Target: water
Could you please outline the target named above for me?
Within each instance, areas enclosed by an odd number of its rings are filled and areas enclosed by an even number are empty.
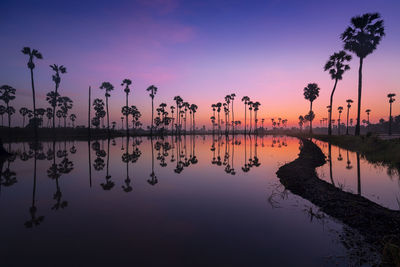
[[[169,137],[164,140],[134,139],[119,138],[111,141],[103,140],[88,142],[83,141],[45,142],[35,156],[27,143],[12,143],[7,148],[17,156],[3,163],[3,170],[0,200],[0,211],[2,230],[0,245],[0,265],[5,266],[17,266],[30,264],[38,266],[136,265],[140,266],[161,265],[278,266],[332,266],[358,263],[368,246],[356,232],[324,214],[309,202],[285,190],[275,173],[280,166],[295,159],[299,151],[299,142],[297,138],[283,137],[245,138],[241,137],[215,140],[210,136],[185,137],[179,140]],[[370,197],[379,204],[396,207],[392,193],[398,194],[397,180],[390,181],[382,166],[375,172],[376,176],[371,175],[371,165],[361,158],[362,194]],[[354,173],[341,177],[343,164],[333,163],[334,180],[345,185],[343,190],[354,190]],[[360,239],[360,245],[354,249],[344,246],[348,239]],[[327,179],[327,164],[317,171]],[[370,252],[368,261],[372,264],[375,259]],[[337,156],[337,148],[333,147],[331,152]],[[354,153],[349,153],[350,159],[354,162]],[[317,143],[325,150],[323,143]]]

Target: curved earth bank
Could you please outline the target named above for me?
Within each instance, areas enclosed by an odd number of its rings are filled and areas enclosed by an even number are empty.
[[[321,211],[351,227],[358,230],[365,238],[365,240],[373,245],[382,252],[385,262],[388,261],[398,266],[400,262],[400,212],[388,209],[377,204],[361,196],[340,190],[331,184],[319,179],[316,173],[315,168],[325,164],[325,156],[319,147],[309,140],[305,139],[301,139],[302,143],[299,156],[297,159],[279,168],[277,175],[283,185],[294,194],[298,195],[319,207]]]

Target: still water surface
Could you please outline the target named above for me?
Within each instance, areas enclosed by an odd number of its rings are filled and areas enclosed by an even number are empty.
[[[299,139],[282,136],[221,138],[217,140],[209,136],[188,137],[179,139],[169,137],[163,140],[139,138],[91,141],[44,142],[35,156],[28,143],[5,144],[15,155],[3,163],[0,193],[0,214],[2,229],[0,244],[0,266],[18,266],[30,264],[34,266],[67,266],[110,265],[163,266],[167,265],[232,266],[328,266],[354,264],[366,257],[364,244],[354,249],[344,245],[348,238],[361,239],[355,232],[319,211],[313,204],[285,190],[275,173],[280,166],[295,159],[299,151]],[[398,210],[396,198],[399,194],[398,177],[389,176],[382,166],[378,168],[361,159],[361,194],[380,204]],[[357,176],[352,169],[346,169],[348,151],[340,150],[340,155],[345,159],[336,161],[339,154],[338,147],[331,147],[334,184],[357,194]],[[321,178],[331,182],[328,165],[318,168]],[[348,157],[353,167],[356,163],[355,154],[350,152]],[[326,143],[316,142],[326,152]],[[376,259],[369,253],[371,263]]]

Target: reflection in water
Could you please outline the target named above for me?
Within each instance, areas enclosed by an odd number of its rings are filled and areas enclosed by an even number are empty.
[[[198,136],[188,135],[183,136],[166,136],[162,138],[141,138],[135,137],[77,142],[45,142],[41,145],[10,144],[8,149],[14,156],[0,163],[1,215],[5,222],[17,222],[26,221],[25,226],[30,228],[40,225],[46,216],[45,227],[37,227],[38,231],[58,226],[68,232],[81,227],[80,223],[92,222],[93,229],[84,228],[93,235],[81,240],[94,240],[99,230],[112,224],[116,225],[106,238],[111,240],[116,237],[124,242],[127,230],[132,237],[123,244],[141,251],[142,246],[147,249],[158,243],[161,235],[178,236],[153,249],[161,253],[174,253],[166,247],[171,246],[175,252],[188,245],[187,235],[193,236],[193,240],[210,239],[217,233],[218,239],[213,251],[222,250],[221,255],[233,255],[227,243],[217,243],[231,240],[225,237],[233,236],[238,242],[234,245],[246,250],[240,244],[253,244],[255,230],[271,240],[258,240],[259,246],[250,246],[252,252],[257,254],[258,259],[263,259],[270,241],[287,240],[278,248],[304,252],[303,249],[318,251],[313,257],[322,257],[330,253],[331,236],[316,226],[307,226],[319,220],[330,221],[316,207],[285,190],[273,193],[268,199],[270,189],[279,183],[275,173],[279,166],[296,158],[298,151],[298,139],[281,136]],[[317,172],[327,172],[327,179],[330,183],[361,194],[361,170],[363,174],[363,194],[380,204],[398,203],[388,195],[394,191],[397,197],[399,190],[386,190],[388,184],[393,189],[393,183],[385,183],[386,171],[372,177],[369,164],[356,153],[340,150],[336,147],[323,142],[319,144],[328,156],[328,163]],[[292,223],[311,234],[303,241],[304,236],[294,233],[302,244],[301,248],[293,244],[287,246],[294,237],[286,234]],[[23,200],[29,197],[29,219],[26,220],[26,200],[20,208],[9,195],[14,195]],[[103,218],[110,202],[115,216]],[[76,220],[64,222],[61,218],[67,214],[75,216]],[[11,215],[21,211],[24,217],[15,219]],[[164,221],[163,228],[157,229],[154,222]],[[121,198],[141,200],[118,202]],[[381,199],[371,197],[371,189]],[[44,240],[50,240],[44,232],[40,232]],[[311,222],[304,220],[304,210]],[[134,215],[125,214],[128,207]],[[17,235],[24,235],[16,227]],[[319,247],[327,247],[326,251],[320,251]],[[179,176],[189,179],[173,179]],[[222,225],[226,220],[233,223]],[[129,227],[136,222],[138,227]],[[336,227],[336,231],[342,231],[341,227]],[[196,251],[201,247],[190,247]],[[341,245],[337,244],[336,253]],[[302,262],[305,266],[311,262]],[[89,175],[89,186],[86,180]],[[251,229],[246,232],[242,228]],[[314,238],[312,243],[308,238]]]

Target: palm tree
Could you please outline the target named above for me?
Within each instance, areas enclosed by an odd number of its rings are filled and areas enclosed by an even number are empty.
[[[15,93],[16,89],[8,85],[4,85],[0,87],[0,100],[4,101],[6,104],[6,109],[8,116],[8,127],[11,128],[11,114],[12,116],[11,110],[9,104],[10,101],[15,99]],[[15,113],[15,110],[14,111]]]
[[[130,92],[129,84],[130,86],[132,83],[132,81],[128,79],[124,79],[121,84],[121,86],[123,86],[125,85],[124,91],[126,94],[126,107],[129,108],[128,101],[128,96]],[[126,132],[127,136],[129,135],[128,120],[129,111],[124,114],[125,115],[126,121]]]
[[[351,107],[351,103],[353,103],[353,100],[352,99],[348,99],[346,100],[347,104],[347,122],[346,131],[346,135],[349,135],[349,130],[348,132],[349,126],[349,111]]]
[[[0,105],[0,114],[2,121],[2,128],[4,125],[3,117],[6,112],[6,107],[2,105]]]
[[[69,110],[72,109],[73,105],[73,101],[68,97],[64,96],[65,97],[59,97],[58,100],[58,107],[59,105],[61,112],[62,110],[62,116],[64,119],[64,128],[66,128],[66,120],[68,113]]]
[[[23,108],[20,108],[19,112],[23,117],[23,126],[22,126],[24,129],[25,125],[25,118],[28,113],[28,109],[25,107],[21,107]]]
[[[42,54],[37,50],[36,49],[32,49],[28,47],[24,47],[22,50],[22,53],[27,55],[29,56],[29,60],[27,64],[28,68],[30,69],[31,79],[32,91],[33,107],[33,111],[37,110],[36,109],[35,89],[34,85],[33,70],[35,67],[35,65],[33,61],[34,58],[41,59],[43,58]],[[34,122],[35,140],[37,137],[37,132],[36,117],[36,113],[34,112]]]
[[[153,128],[154,112],[154,99],[155,95],[157,92],[158,88],[153,85],[149,86],[146,90],[151,93],[148,95],[151,97],[152,103],[152,110],[151,127],[151,135],[153,135]]]
[[[339,115],[338,120],[338,135],[340,135],[340,130],[341,118],[341,114],[343,110],[343,108],[344,107],[340,106],[338,108]]]
[[[60,73],[64,74],[66,73],[66,69],[63,65],[59,66],[55,64],[51,65],[50,64],[50,68],[56,73],[53,75],[52,74],[52,79],[55,83],[55,90],[53,96],[53,98],[51,104],[53,108],[53,131],[55,128],[55,110],[57,101],[59,96],[58,91],[59,85],[61,81]]]
[[[365,113],[366,112],[367,113],[368,121],[368,126],[370,123],[370,114],[371,110],[370,109],[366,109]]]
[[[251,134],[252,128],[252,114],[253,104],[255,104],[251,101],[249,101],[247,102],[250,115],[249,128],[249,134]]]
[[[190,109],[192,111],[193,121],[193,133],[195,133],[195,113],[197,112],[198,106],[195,104],[191,104]]]
[[[255,133],[258,133],[257,124],[258,121],[257,116],[257,111],[259,110],[259,106],[261,105],[257,100],[254,104],[253,102],[254,113],[255,129]]]
[[[234,102],[234,98],[236,97],[236,94],[232,93],[230,96],[230,98],[232,101],[231,106],[232,104],[232,135],[234,135],[234,121],[235,123],[234,116],[234,104],[233,106]]]
[[[105,89],[106,105],[107,124],[107,129],[108,135],[110,134],[109,121],[109,115],[108,100],[109,96],[110,98],[110,93],[114,88],[114,87],[111,83],[107,82],[103,82],[101,86],[100,85],[100,89]]]
[[[72,127],[74,128],[75,127],[74,122],[76,119],[76,115],[75,114],[71,114],[70,117],[69,117],[72,123]]]
[[[245,126],[245,134],[246,136],[247,126],[247,108],[246,106],[250,100],[251,99],[247,96],[243,96],[245,97],[242,97],[241,101],[244,102],[245,106],[245,124],[244,122]]]
[[[342,50],[338,52],[330,56],[329,60],[326,63],[324,67],[324,71],[328,71],[328,69],[332,79],[333,80],[335,80],[334,86],[330,97],[330,105],[332,108],[333,104],[333,100],[334,92],[335,92],[338,80],[342,80],[344,72],[350,69],[350,66],[345,62],[349,62],[352,58],[349,54]],[[330,111],[329,116],[328,136],[332,134],[332,114]]]
[[[341,34],[341,38],[344,43],[344,49],[355,53],[360,60],[359,66],[358,79],[358,99],[357,118],[357,122],[355,131],[355,135],[360,135],[360,117],[361,105],[362,83],[362,72],[363,60],[376,49],[382,38],[385,35],[383,23],[383,20],[380,20],[380,13],[367,13],[360,16],[353,17],[351,20],[351,25]]]
[[[310,101],[310,110],[309,114],[311,115],[313,113],[312,110],[312,104],[315,99],[319,96],[319,93],[320,89],[316,83],[309,83],[304,89],[304,95],[305,99]],[[312,134],[312,124],[313,116],[310,116],[310,134]]]
[[[305,121],[304,117],[301,115],[298,117],[299,121],[300,131],[302,131],[302,128]]]
[[[60,129],[60,122],[62,115],[63,117],[63,112],[61,110],[57,110],[56,115],[59,120],[58,122],[58,126]]]
[[[226,123],[226,127],[225,134],[227,135],[229,132],[229,128],[228,128],[230,121],[230,108],[229,104],[230,104],[232,97],[231,99],[231,95],[227,95],[225,96],[226,112],[227,118],[225,119]]]
[[[175,95],[174,100],[176,103],[176,111],[177,109],[176,116],[176,134],[178,134],[178,126],[180,126],[180,112],[181,104],[183,101],[183,100],[180,96],[176,96]],[[179,130],[179,135],[180,133],[180,128]]]
[[[392,135],[392,126],[391,128],[392,124],[392,103],[396,100],[393,98],[397,95],[393,93],[391,93],[386,96],[389,98],[390,111],[389,114],[389,135]]]
[[[216,104],[218,116],[218,135],[220,135],[221,128],[220,113],[222,105],[222,104],[223,103],[219,102]]]

